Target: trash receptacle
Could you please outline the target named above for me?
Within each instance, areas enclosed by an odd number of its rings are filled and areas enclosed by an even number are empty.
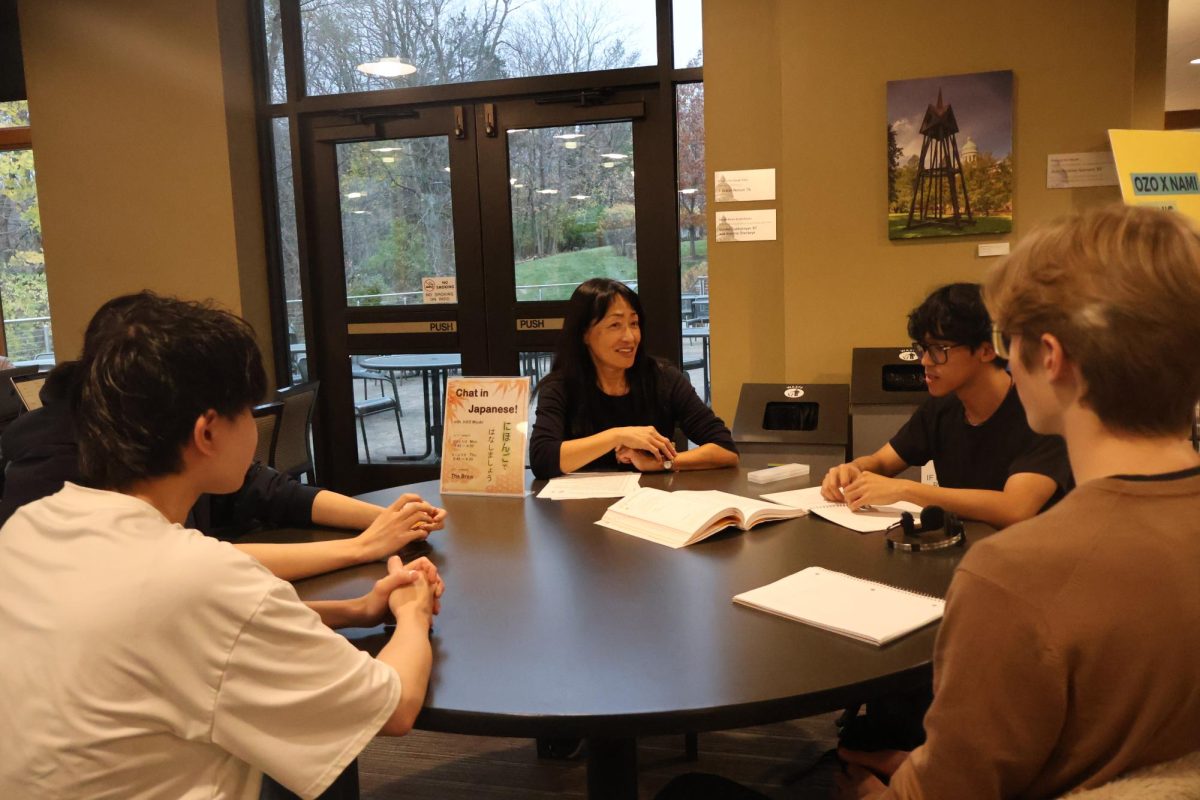
[[[851,458],[872,454],[889,441],[929,396],[919,355],[910,347],[853,348],[850,392],[851,444]],[[917,481],[922,479],[919,465],[914,465],[897,476]]]
[[[847,461],[849,393],[848,384],[753,384],[742,385],[732,433],[740,452],[742,465],[757,470],[773,463],[799,462],[810,465],[810,482],[817,485],[828,468]]]

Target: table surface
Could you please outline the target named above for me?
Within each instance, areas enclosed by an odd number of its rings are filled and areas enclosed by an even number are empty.
[[[372,369],[429,369],[452,368],[461,366],[461,356],[457,354],[410,354],[402,355],[380,356],[361,360],[361,366]]]
[[[428,700],[416,726],[430,730],[503,736],[581,736],[624,737],[741,727],[836,710],[928,679],[936,624],[880,648],[733,603],[733,595],[815,565],[927,593],[944,595],[963,550],[957,547],[925,554],[887,550],[883,534],[859,534],[814,517],[764,524],[745,533],[732,529],[688,548],[675,550],[594,525],[612,500],[552,501],[439,495],[437,481],[363,495],[374,502],[386,502],[408,489],[449,509],[448,524],[423,547],[439,567],[448,587],[433,633],[435,663]],[[642,485],[670,489],[721,489],[750,496],[808,485],[806,477],[760,486],[746,482],[744,469],[642,476]],[[360,596],[384,570],[374,563],[298,582],[297,588],[305,600]],[[348,632],[361,647],[376,649],[385,641],[380,630]],[[276,541],[330,537],[332,533],[281,531],[261,535]],[[983,525],[967,529],[972,540],[990,531]]]

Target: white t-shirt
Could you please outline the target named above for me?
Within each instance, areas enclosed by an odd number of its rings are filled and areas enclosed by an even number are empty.
[[[19,509],[0,535],[0,798],[257,798],[263,771],[303,798],[318,795],[339,775],[388,719],[401,694],[396,672],[350,645],[300,602],[293,588],[234,547],[167,521],[154,507],[134,497],[67,484],[59,493]]]

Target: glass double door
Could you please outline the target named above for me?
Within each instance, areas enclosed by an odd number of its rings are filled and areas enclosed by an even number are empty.
[[[455,375],[529,375],[535,384],[547,372],[569,296],[577,284],[593,275],[617,278],[639,289],[649,317],[662,316],[662,342],[648,341],[660,354],[676,358],[679,309],[673,154],[669,115],[657,114],[657,92],[626,92],[372,111],[308,118],[303,129],[313,184],[307,189],[315,224],[309,224],[306,295],[313,341],[307,346],[308,371],[322,382],[315,436],[318,467],[336,488],[355,491],[431,478],[438,473],[446,380]]]

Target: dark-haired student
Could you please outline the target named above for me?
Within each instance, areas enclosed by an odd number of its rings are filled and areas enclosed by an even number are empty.
[[[907,501],[923,506],[936,505],[961,516],[1001,527],[1029,518],[1058,501],[1073,485],[1062,437],[1035,433],[1028,424],[1021,400],[1005,367],[1007,361],[997,355],[991,342],[991,322],[978,284],[957,283],[937,289],[909,315],[908,330],[924,369],[930,396],[888,444],[872,454],[830,469],[822,482],[822,495],[830,501],[847,503],[853,508]],[[892,477],[910,466],[923,465],[932,460],[937,469],[938,486]]]
[[[705,469],[737,465],[738,455],[729,430],[697,396],[687,377],[676,368],[645,353],[640,345],[646,320],[638,295],[621,282],[595,277],[581,284],[573,293],[550,372],[539,384],[537,415],[530,442],[530,464],[536,477],[548,478],[583,469],[616,469],[622,464],[641,471]],[[671,439],[677,425],[697,448],[677,453]]]
[[[363,531],[356,537],[300,544],[236,543],[237,547],[252,555],[282,579],[294,580],[364,562],[381,560],[444,526],[445,511],[423,502],[418,495],[405,494],[386,509],[335,492],[305,485],[258,462],[251,464],[238,490],[224,495],[203,495],[189,514],[189,526],[229,541],[256,525],[281,526],[325,526]],[[5,479],[0,508],[0,526],[21,506],[57,492],[67,482],[81,482],[75,420],[79,379],[95,345],[121,326],[125,312],[140,296],[132,294],[107,301],[94,315],[86,332],[81,360],[62,364],[50,373],[41,391],[42,407],[17,418],[0,437]]]
[[[317,796],[337,777],[376,733],[399,735],[409,731],[424,701],[433,656],[427,634],[444,585],[430,561],[388,561],[388,574],[359,599],[301,603],[294,588],[233,547],[182,524],[200,495],[230,493],[240,486],[255,449],[257,432],[250,410],[266,387],[262,363],[249,326],[226,311],[142,293],[124,308],[122,323],[96,335],[83,366],[76,421],[81,469],[90,487],[68,483],[59,492],[19,508],[0,534],[0,638],[13,656],[0,661],[0,797],[89,797],[256,798],[265,772],[305,799]],[[330,628],[379,624],[390,614],[397,627],[376,658],[358,650]]]
[[[1175,212],[1112,206],[1031,233],[989,276],[986,294],[996,322],[997,348],[1011,350],[1013,375],[1034,430],[1064,435],[1078,487],[1053,509],[978,543],[966,554],[952,581],[934,655],[935,700],[925,720],[928,742],[911,753],[840,753],[849,766],[841,784],[843,798],[963,798],[1059,797],[1077,788],[1091,789],[1140,768],[1179,769],[1175,782],[1163,776],[1111,796],[1159,797],[1168,784],[1189,798],[1197,788],[1194,764],[1188,773],[1186,755],[1200,752],[1200,689],[1197,680],[1200,622],[1200,459],[1186,438],[1195,396],[1200,396],[1200,234]]]

